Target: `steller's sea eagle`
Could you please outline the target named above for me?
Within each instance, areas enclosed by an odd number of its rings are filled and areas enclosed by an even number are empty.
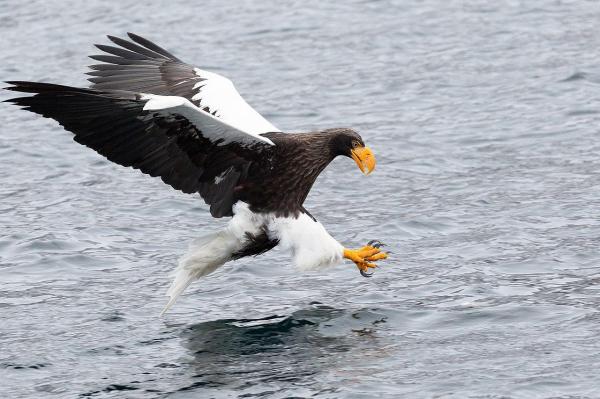
[[[225,229],[197,239],[180,261],[167,294],[170,298],[163,312],[167,310],[191,282],[214,271],[228,261],[265,252],[279,245],[291,250],[296,265],[302,269],[311,269],[339,263],[345,258],[354,262],[363,276],[369,276],[368,269],[376,267],[374,262],[388,257],[376,240],[359,249],[347,249],[330,236],[323,227],[302,205],[317,177],[334,158],[340,155],[352,158],[363,173],[368,174],[375,168],[375,157],[357,132],[346,127],[307,133],[283,133],[249,106],[239,94],[230,80],[220,75],[191,66],[145,38],[129,33],[129,40],[107,36],[116,46],[96,45],[104,54],[90,57],[102,63],[90,66],[91,88],[78,88],[45,83],[10,81],[8,90],[35,94],[7,100],[28,110],[56,120],[67,130],[74,133],[74,140],[94,150],[111,161],[160,178],[172,187],[185,193],[198,193],[210,207],[212,217],[232,217]]]

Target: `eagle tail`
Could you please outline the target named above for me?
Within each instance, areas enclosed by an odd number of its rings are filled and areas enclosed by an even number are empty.
[[[236,237],[231,235],[229,229],[208,234],[194,240],[190,245],[186,254],[179,259],[178,266],[173,275],[174,279],[166,294],[169,298],[168,302],[162,311],[161,316],[165,314],[178,298],[192,282],[211,273],[228,261],[232,259],[232,255],[239,243]]]
[[[280,240],[269,237],[265,224],[268,218],[263,215],[253,213],[245,203],[237,202],[233,207],[234,216],[223,230],[207,234],[194,240],[191,244],[186,254],[180,258],[178,266],[174,274],[174,279],[167,293],[170,299],[161,313],[161,317],[173,305],[178,298],[192,282],[213,272],[227,262],[247,256],[255,256],[270,250],[278,244]]]

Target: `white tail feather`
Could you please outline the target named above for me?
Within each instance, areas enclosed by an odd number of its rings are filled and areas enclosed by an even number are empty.
[[[180,258],[178,266],[174,273],[174,279],[167,293],[170,298],[167,304],[161,313],[162,316],[175,302],[178,298],[192,282],[211,273],[228,261],[239,242],[226,230],[205,235],[194,240],[190,245],[187,253]]]
[[[178,266],[174,273],[174,279],[167,293],[170,298],[160,316],[164,315],[177,299],[192,282],[213,272],[225,263],[230,260],[233,254],[243,248],[246,240],[246,233],[255,234],[263,224],[263,220],[258,216],[250,212],[246,204],[240,203],[234,207],[235,215],[224,230],[207,234],[194,240],[190,245],[187,253],[180,258]]]

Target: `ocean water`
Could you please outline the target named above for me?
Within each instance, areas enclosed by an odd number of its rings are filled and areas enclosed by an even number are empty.
[[[349,159],[336,159],[320,177],[305,205],[338,240],[351,247],[379,238],[394,254],[367,280],[349,263],[314,274],[295,271],[287,254],[279,250],[226,265],[215,274],[194,284],[165,317],[158,317],[173,268],[194,237],[223,226],[225,220],[213,220],[200,198],[174,191],[160,181],[112,164],[75,142],[56,123],[0,103],[0,398],[600,398],[600,8],[595,1],[290,1],[195,1],[0,1],[0,80],[41,80],[82,86],[92,43],[106,43],[105,34],[122,35],[130,31],[146,36],[186,61],[230,77],[250,104],[283,130],[302,131],[343,126],[357,128],[378,158],[377,171],[364,178]],[[0,101],[12,94],[0,91]]]

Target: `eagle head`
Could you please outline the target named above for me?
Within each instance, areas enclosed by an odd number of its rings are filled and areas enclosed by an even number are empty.
[[[338,128],[336,129],[328,129],[327,131],[331,136],[330,147],[334,156],[342,155],[353,159],[361,171],[366,175],[370,173],[374,170],[376,163],[375,156],[369,147],[366,147],[362,138],[356,131],[348,128]]]

